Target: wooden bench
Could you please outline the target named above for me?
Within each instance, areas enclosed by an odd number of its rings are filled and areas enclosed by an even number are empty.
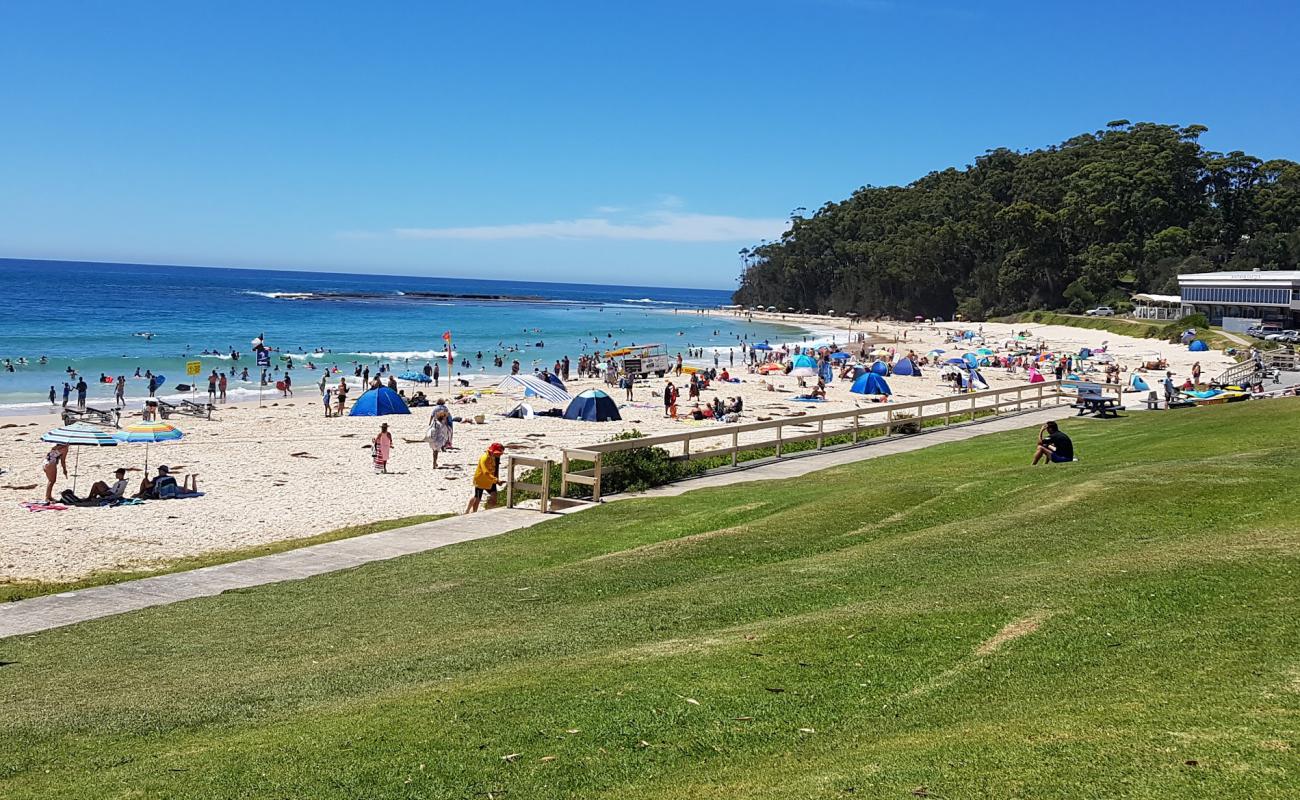
[[[1096,383],[1080,382],[1076,384],[1076,400],[1070,407],[1078,410],[1077,416],[1088,414],[1093,414],[1099,417],[1118,417],[1118,412],[1125,410],[1118,398],[1105,396],[1102,391],[1102,386]]]

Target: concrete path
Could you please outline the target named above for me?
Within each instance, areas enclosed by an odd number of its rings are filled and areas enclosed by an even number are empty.
[[[8,603],[0,604],[0,639],[50,629],[145,608],[214,595],[230,590],[305,578],[517,530],[548,519],[534,510],[515,508],[459,516],[220,565]],[[947,428],[931,428],[920,434],[883,439],[854,448],[800,454],[728,472],[709,475],[641,493],[610,497],[611,502],[627,498],[675,496],[694,489],[754,481],[796,477],[827,468],[1003,431],[1035,427],[1048,420],[1069,417],[1069,408],[1058,407],[997,417]]]

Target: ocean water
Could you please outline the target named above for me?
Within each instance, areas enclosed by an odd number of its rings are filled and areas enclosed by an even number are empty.
[[[264,334],[269,347],[294,356],[294,384],[313,393],[322,373],[305,368],[308,359],[321,367],[337,365],[349,375],[354,364],[392,364],[397,373],[439,358],[446,375],[443,333],[450,331],[457,356],[471,358],[471,368],[456,367],[457,375],[482,381],[509,370],[510,359],[518,359],[525,371],[616,345],[664,343],[671,353],[699,347],[739,353],[740,341],[798,341],[807,333],[796,327],[705,317],[689,310],[730,303],[727,291],[326,273],[0,259],[4,306],[0,311],[0,358],[14,362],[14,372],[0,369],[0,413],[46,409],[51,385],[60,396],[70,368],[87,379],[90,405],[111,403],[113,385],[99,383],[100,375],[127,376],[127,399],[137,401],[148,392],[146,380],[132,378],[137,369],[167,376],[161,396],[173,395],[176,384],[197,382],[184,374],[186,361],[202,361],[202,374],[248,367],[251,381],[230,381],[231,400],[258,396],[259,386],[251,339]],[[492,355],[506,355],[505,367],[493,368]],[[492,301],[484,296],[522,298]]]

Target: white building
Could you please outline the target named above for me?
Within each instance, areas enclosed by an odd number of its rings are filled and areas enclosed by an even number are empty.
[[[1227,330],[1241,329],[1262,322],[1278,322],[1289,328],[1297,327],[1297,320],[1300,316],[1300,271],[1255,271],[1182,274],[1178,276],[1183,314],[1204,313],[1213,325],[1223,325]]]

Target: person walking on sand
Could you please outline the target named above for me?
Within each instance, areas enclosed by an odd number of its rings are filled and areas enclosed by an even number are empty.
[[[484,492],[488,493],[487,509],[493,509],[497,504],[498,485],[502,483],[498,477],[500,456],[504,453],[504,446],[495,442],[490,444],[483,456],[479,460],[473,478],[473,485],[474,493],[466,506],[465,514],[476,513],[479,509],[479,504]]]
[[[228,381],[225,373],[221,373],[218,380],[218,401],[224,405],[227,401],[227,395]]]
[[[115,405],[119,407],[123,407],[126,405],[125,400],[125,389],[126,379],[124,375],[118,376],[115,388]]]
[[[1191,370],[1192,380],[1194,385],[1199,388],[1202,369],[1199,360],[1193,364]]]
[[[387,473],[387,468],[393,442],[392,437],[388,430],[388,424],[383,422],[379,433],[372,441],[373,450],[372,454],[376,473]]]
[[[63,476],[67,478],[67,467],[66,462],[69,449],[68,444],[58,443],[46,455],[43,466],[43,471],[47,479],[47,484],[44,503],[53,503],[52,491],[57,479],[58,472],[61,466]]]
[[[56,405],[56,394],[55,387],[51,384],[48,396],[50,402],[52,406]]]
[[[436,408],[431,415],[429,425],[426,434],[426,440],[429,444],[432,454],[433,467],[437,469],[439,454],[450,445],[451,432],[448,424],[449,412],[444,408]]]
[[[671,381],[667,381],[664,388],[662,397],[664,409],[664,417],[670,417],[670,410],[674,404],[674,387]]]
[[[345,378],[341,377],[336,392],[337,404],[335,416],[343,417],[345,411],[348,388]]]

